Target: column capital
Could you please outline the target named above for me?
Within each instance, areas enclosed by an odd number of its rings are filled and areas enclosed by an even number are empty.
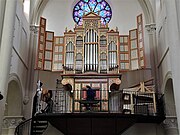
[[[24,116],[5,116],[3,120],[3,128],[14,128],[18,126],[23,120],[22,121],[23,117]]]
[[[151,34],[155,33],[156,29],[156,24],[154,23],[150,23],[152,24],[146,24],[145,27],[148,33]]]
[[[38,34],[39,28],[39,26],[35,25],[30,25],[30,31],[34,33],[34,34]]]
[[[162,124],[165,129],[178,128],[177,117],[169,117],[167,116],[165,120],[163,122],[163,124]]]

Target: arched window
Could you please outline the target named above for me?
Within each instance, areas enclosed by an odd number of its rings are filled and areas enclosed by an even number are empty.
[[[104,0],[80,0],[74,7],[73,12],[73,16],[74,20],[78,25],[82,25],[82,19],[83,15],[85,15],[91,12],[93,12],[100,16],[101,16],[101,23],[104,24],[109,23],[109,22],[111,19],[112,15],[112,11],[110,5]]]
[[[69,69],[73,69],[74,63],[74,46],[72,42],[69,42],[66,47],[66,68]]]
[[[23,8],[26,19],[29,20],[29,16],[30,6],[30,0],[23,0]]]

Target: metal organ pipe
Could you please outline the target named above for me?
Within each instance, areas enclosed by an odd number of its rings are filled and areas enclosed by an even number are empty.
[[[85,71],[97,71],[98,57],[98,43],[97,45],[98,40],[98,36],[96,32],[94,30],[90,29],[86,34],[85,38],[83,39],[85,39],[84,52],[85,53],[84,56]]]

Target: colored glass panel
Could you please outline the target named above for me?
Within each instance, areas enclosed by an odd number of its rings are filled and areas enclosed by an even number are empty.
[[[73,13],[73,18],[75,22],[79,25],[82,25],[82,17],[87,14],[91,12],[93,12],[100,16],[101,16],[101,23],[104,24],[109,23],[112,17],[112,11],[110,5],[104,0],[81,0],[74,6]]]

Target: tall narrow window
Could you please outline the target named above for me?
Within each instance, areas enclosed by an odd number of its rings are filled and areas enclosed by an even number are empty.
[[[24,0],[23,3],[23,8],[25,16],[27,20],[28,21],[29,21],[29,17],[30,5],[30,0]]]
[[[50,70],[51,72],[52,68],[53,55],[53,51],[54,37],[54,32],[46,31],[46,36],[44,37],[46,37],[45,41],[44,56],[44,70]]]
[[[129,37],[130,41],[130,54],[131,66],[131,70],[134,70],[139,69],[139,61],[138,46],[138,42],[137,29],[133,29],[135,30],[131,30],[129,31],[130,39]]]
[[[91,29],[86,33],[85,37],[84,52],[84,71],[98,71],[98,36],[97,32],[96,32],[92,29]]]
[[[120,55],[119,54],[120,64],[120,68],[118,68],[122,71],[126,71],[129,70],[130,61],[129,56],[129,48],[128,37],[129,39],[128,35],[124,35],[120,36],[120,49],[119,47],[120,51],[119,49]]]
[[[137,27],[138,37],[139,53],[138,51],[139,55],[139,64],[140,68],[145,68],[145,60],[144,45],[144,37],[143,24],[143,20],[142,15],[141,13],[138,17],[137,15]]]
[[[73,70],[74,66],[74,46],[72,42],[69,42],[66,47],[66,66],[67,70]]]
[[[40,20],[39,32],[38,43],[38,47],[37,58],[36,69],[41,70],[45,69],[44,68],[43,64],[44,66],[44,55],[45,47],[45,43],[46,39],[45,41],[46,37],[45,39],[46,35],[46,19],[41,17]]]
[[[64,55],[64,37],[58,37],[56,36],[54,40],[54,50],[53,65],[53,71],[61,71],[62,73],[63,69]]]
[[[108,56],[108,60],[109,62],[108,61],[109,65],[109,70],[113,69],[117,67],[117,46],[112,40],[109,44],[108,49],[109,52]]]

